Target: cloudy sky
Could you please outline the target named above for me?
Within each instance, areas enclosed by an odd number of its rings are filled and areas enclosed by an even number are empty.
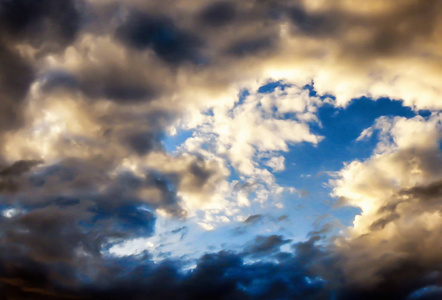
[[[117,299],[197,299],[442,299],[442,44],[442,0],[218,0],[0,0],[0,299]]]

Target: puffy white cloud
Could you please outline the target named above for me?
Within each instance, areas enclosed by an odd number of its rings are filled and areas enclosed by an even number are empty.
[[[316,108],[323,103],[318,97],[309,97],[307,91],[294,86],[290,86],[283,89],[278,87],[273,93],[254,93],[228,107],[213,107],[213,115],[206,115],[203,123],[196,130],[201,133],[189,139],[183,146],[188,150],[196,149],[195,143],[198,142],[200,147],[205,143],[211,143],[214,150],[218,155],[225,155],[236,170],[245,175],[250,176],[257,172],[258,166],[257,157],[267,153],[272,153],[280,151],[287,152],[289,143],[307,142],[316,144],[323,138],[310,132],[308,121],[315,121],[315,117],[305,118],[305,114],[316,112]],[[294,117],[284,117],[284,113],[294,113]],[[273,166],[275,163],[277,158],[273,158]]]

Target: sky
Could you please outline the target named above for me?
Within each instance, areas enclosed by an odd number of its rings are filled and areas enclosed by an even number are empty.
[[[25,299],[128,299],[231,300],[304,299],[357,300],[370,299],[442,299],[442,9],[442,0],[267,0],[215,1],[193,0],[0,0],[0,300]]]

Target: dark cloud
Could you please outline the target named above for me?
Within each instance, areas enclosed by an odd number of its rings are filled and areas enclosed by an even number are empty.
[[[189,173],[195,178],[195,182],[198,188],[206,184],[211,176],[214,175],[214,170],[212,170],[207,166],[206,165],[205,161],[201,159],[196,159],[189,167]]]
[[[140,199],[136,192],[145,186],[162,190],[166,209],[168,205],[173,206],[171,192],[155,177],[140,178],[129,174],[112,179],[103,174],[99,167],[101,163],[94,162],[68,161],[40,169],[32,174],[22,175],[38,162],[31,161],[18,162],[3,170],[3,176],[22,176],[23,183],[15,195],[9,197],[9,208],[18,211],[12,215],[0,215],[0,240],[3,246],[0,252],[1,277],[5,289],[8,293],[7,299],[14,296],[33,299],[62,299],[77,296],[76,288],[85,276],[92,276],[90,268],[100,267],[107,268],[103,254],[112,244],[127,239],[152,235],[156,217],[150,208],[161,204],[162,199]],[[97,185],[106,185],[105,189],[98,193]],[[69,293],[58,292],[68,287]]]
[[[440,274],[433,273],[433,274],[421,266],[408,259],[399,262],[393,267],[382,269],[379,274],[383,279],[378,285],[363,287],[353,284],[344,285],[338,292],[338,299],[350,300],[351,299],[410,299],[415,292],[429,285],[433,285],[441,279]],[[428,298],[423,297],[423,299],[438,299],[437,293],[434,295],[426,295]]]
[[[268,236],[258,236],[244,249],[244,253],[245,253],[254,257],[260,257],[265,255],[269,255],[275,253],[279,251],[281,246],[290,242],[290,239],[285,239],[279,235],[272,235]]]
[[[294,256],[286,257],[284,263],[261,263],[245,264],[243,259],[240,255],[230,252],[223,251],[216,253],[206,254],[199,259],[195,268],[188,272],[180,272],[178,263],[171,261],[165,261],[159,264],[152,263],[148,257],[130,257],[116,260],[112,259],[106,264],[95,265],[98,273],[97,280],[93,285],[87,282],[83,282],[74,288],[60,285],[54,285],[49,278],[47,268],[27,262],[29,269],[22,270],[32,270],[32,273],[24,274],[17,269],[8,275],[16,274],[15,280],[3,281],[10,296],[21,295],[23,299],[52,299],[47,295],[55,295],[62,299],[73,297],[78,297],[82,299],[178,299],[188,300],[193,299],[323,299],[331,294],[323,288],[323,284],[319,280],[307,279],[308,271],[303,264],[297,263]],[[114,276],[123,272],[125,277]]]
[[[178,28],[172,20],[166,17],[158,16],[152,16],[136,12],[129,14],[128,20],[117,30],[117,36],[124,42],[130,46],[140,50],[144,50],[150,47],[163,61],[173,64],[179,64],[185,62],[198,62],[199,57],[198,50],[201,44],[200,39],[195,35]]]
[[[81,25],[81,15],[80,8],[82,5],[82,1],[74,0],[59,1],[53,0],[43,0],[39,1],[29,0],[25,0],[9,1],[7,0],[0,3],[0,28],[13,38],[25,39],[35,45],[41,45],[48,42],[67,43],[72,41],[79,30]]]
[[[161,144],[162,136],[163,135],[159,133],[144,132],[140,133],[135,133],[131,134],[125,138],[130,146],[137,154],[142,155],[154,150],[162,150]]]
[[[382,207],[378,210],[379,214],[389,213],[387,215],[380,218],[371,225],[370,230],[376,230],[381,229],[390,222],[400,218],[400,214],[398,212],[399,206],[406,206],[418,200],[418,205],[415,206],[414,210],[421,210],[430,211],[438,208],[440,205],[439,201],[442,195],[442,181],[436,181],[427,185],[418,185],[411,188],[400,190],[397,194],[392,197],[393,201],[389,204]]]
[[[21,160],[14,163],[8,167],[0,170],[0,192],[15,192],[19,190],[20,180],[20,175],[27,172],[37,165],[42,163],[42,161],[36,160]]]
[[[262,220],[264,216],[260,214],[256,214],[258,215],[250,215],[246,220],[242,221],[247,224],[253,224],[258,222]]]
[[[301,7],[296,6],[288,9],[288,14],[289,18],[295,26],[296,30],[300,30],[302,33],[313,36],[327,36],[334,35],[338,28],[337,27],[339,23],[340,17],[336,11],[335,14],[328,14],[308,13],[305,9]]]
[[[140,178],[129,173],[121,175],[113,179],[103,174],[99,163],[68,161],[40,169],[35,173],[21,178],[22,183],[15,196],[10,196],[6,204],[20,213],[2,217],[2,237],[6,248],[20,248],[25,257],[31,257],[38,261],[66,261],[70,263],[79,257],[85,256],[100,257],[102,251],[113,243],[126,239],[152,235],[155,218],[152,210],[159,207],[178,215],[182,213],[177,203],[175,192],[171,191],[169,183],[152,173]],[[154,198],[141,198],[138,192],[144,188],[157,190]],[[6,169],[8,175],[14,170],[24,172],[23,167],[15,167],[24,164],[17,163]],[[100,192],[96,191],[99,185],[106,187]],[[28,162],[27,167],[32,164]]]
[[[436,21],[442,9],[442,4],[438,1],[431,0],[426,2],[418,1],[410,1],[402,6],[387,17],[374,17],[374,21],[377,25],[377,30],[370,43],[370,50],[378,54],[390,54],[401,51],[405,49],[418,39],[426,36],[431,35],[436,25]],[[362,22],[367,24],[370,20],[363,20]]]
[[[371,231],[382,229],[389,223],[400,218],[400,215],[396,213],[392,213],[388,215],[377,220],[370,225],[370,230],[373,230]]]
[[[22,116],[23,102],[24,99],[27,94],[34,77],[34,71],[31,65],[17,53],[2,43],[9,43],[6,41],[0,41],[0,71],[2,75],[0,77],[0,90],[1,88],[0,99],[2,107],[0,111],[0,129],[1,131],[14,129],[21,125],[24,121]]]
[[[77,75],[61,71],[54,71],[46,75],[42,89],[47,92],[62,88],[70,90],[78,90],[82,92],[87,96],[93,99],[107,99],[118,103],[125,104],[138,103],[144,101],[150,100],[158,95],[158,91],[153,87],[149,87],[147,83],[143,81],[140,77],[134,76],[133,72],[128,71],[123,69],[110,66],[101,66],[103,69],[95,68],[87,68]]]
[[[441,275],[425,273],[424,269],[406,261],[392,268],[381,270],[386,280],[375,286],[368,289],[345,283],[339,268],[339,264],[343,258],[316,244],[321,240],[318,236],[313,235],[308,241],[293,244],[294,253],[278,252],[279,245],[286,243],[283,238],[259,237],[254,241],[258,244],[272,244],[262,252],[260,247],[259,253],[273,253],[276,261],[245,263],[244,256],[249,256],[248,251],[241,254],[223,251],[216,253],[206,254],[199,259],[195,268],[190,271],[180,271],[181,262],[166,260],[160,263],[153,263],[148,255],[131,256],[124,258],[104,258],[97,255],[92,262],[89,257],[77,258],[76,265],[66,264],[61,260],[56,267],[29,258],[23,259],[22,252],[17,251],[9,252],[5,249],[1,252],[1,282],[8,297],[19,297],[23,299],[69,299],[77,297],[81,299],[158,299],[339,299],[403,299],[421,289],[438,281]],[[40,253],[41,258],[68,257],[73,256],[68,246],[77,245],[75,232],[70,229],[63,241],[66,246],[54,249],[35,249],[32,254]],[[59,231],[63,232],[71,219],[64,214],[61,218],[55,217],[57,228],[48,230],[59,238]],[[37,245],[44,245],[48,238],[43,236]],[[52,222],[37,225],[38,230],[48,229],[44,225]],[[86,268],[88,259],[95,271]],[[437,299],[437,295],[432,298],[428,292],[425,299]],[[89,249],[82,243],[83,249]],[[24,241],[18,241],[23,246]],[[96,249],[92,253],[98,254]]]
[[[0,41],[0,83],[0,99],[2,107],[0,114],[0,131],[15,129],[23,124],[24,120],[22,115],[23,101],[29,90],[31,84],[35,77],[35,70],[31,62],[24,58],[15,47],[19,43],[32,45],[42,53],[63,48],[73,41],[80,27],[80,21],[81,15],[79,9],[81,1],[68,1],[45,0],[39,1],[23,0],[15,1],[0,1],[0,33],[2,37]]]
[[[242,40],[236,42],[228,48],[226,52],[231,55],[238,56],[245,56],[250,55],[259,54],[272,49],[274,42],[272,38],[260,37],[256,39]]]
[[[251,225],[252,226],[253,226],[260,223],[264,221],[265,217],[265,215],[259,214],[254,214],[256,215],[251,215],[246,218],[241,225],[233,229],[232,233],[236,235],[238,235],[245,234]],[[239,183],[236,184],[239,185]],[[245,185],[248,183],[244,184]]]
[[[15,162],[10,166],[0,170],[0,177],[5,177],[18,176],[30,170],[35,166],[39,164],[43,163],[43,161],[37,160],[21,160],[16,162]]]
[[[278,216],[277,221],[285,221],[289,219],[289,216],[287,215],[283,215],[279,217]]]
[[[225,25],[229,23],[235,19],[236,13],[236,8],[234,4],[235,3],[223,1],[218,1],[220,2],[215,2],[210,4],[201,11],[200,16],[200,20],[206,25],[216,27]]]
[[[169,179],[167,176],[159,174],[154,172],[146,175],[146,180],[144,185],[150,187],[154,187],[160,191],[162,196],[160,200],[153,200],[145,199],[152,207],[157,208],[163,208],[167,211],[176,216],[182,217],[186,215],[186,211],[179,206],[175,188],[174,187],[173,179]]]
[[[324,12],[308,11],[303,6],[286,4],[282,6],[278,6],[278,10],[283,14],[287,16],[294,26],[293,34],[301,34],[317,38],[333,38],[339,40],[346,46],[342,52],[358,57],[391,55],[393,54],[408,51],[410,46],[419,39],[423,37],[427,37],[433,33],[437,24],[436,20],[442,9],[440,2],[436,0],[432,1],[409,1],[395,7],[385,14],[356,15],[349,12],[339,10],[331,9]],[[351,29],[356,27],[361,28],[369,28],[370,32],[365,42],[354,43],[350,41],[341,40],[344,35]]]
[[[442,196],[442,181],[437,181],[425,186],[416,186],[412,188],[405,190],[401,191],[400,194],[407,195],[414,197],[423,201],[440,200]]]

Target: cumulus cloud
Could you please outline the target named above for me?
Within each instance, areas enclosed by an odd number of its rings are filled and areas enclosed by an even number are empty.
[[[249,206],[248,193],[257,192],[261,201],[268,199],[267,190],[276,195],[288,190],[276,184],[273,174],[261,165],[267,165],[274,173],[285,169],[284,162],[285,158],[279,154],[289,151],[289,145],[304,142],[316,145],[324,138],[311,132],[310,125],[319,123],[315,115],[317,110],[325,101],[316,96],[309,96],[308,90],[293,85],[283,85],[268,93],[259,92],[245,93],[236,101],[229,104],[222,104],[212,108],[213,113],[203,114],[201,122],[195,129],[192,137],[188,138],[182,145],[180,151],[192,152],[204,156],[210,157],[214,156],[223,160],[241,175],[240,179],[244,182],[241,189],[236,188],[238,202]]]
[[[339,178],[335,181],[334,194],[339,197],[346,203],[360,208],[362,212],[355,219],[352,227],[348,228],[348,236],[336,239],[336,250],[343,259],[342,265],[346,278],[351,284],[381,289],[393,289],[394,282],[399,285],[394,293],[405,293],[411,290],[404,285],[417,289],[417,286],[429,285],[438,278],[440,259],[438,252],[440,245],[437,237],[441,226],[440,211],[440,185],[442,165],[442,153],[440,148],[441,134],[441,116],[437,112],[427,119],[416,117],[409,119],[399,117],[393,118],[381,118],[368,130],[378,132],[380,140],[373,156],[364,161],[353,161],[338,173]],[[436,278],[430,278],[432,273]]]

